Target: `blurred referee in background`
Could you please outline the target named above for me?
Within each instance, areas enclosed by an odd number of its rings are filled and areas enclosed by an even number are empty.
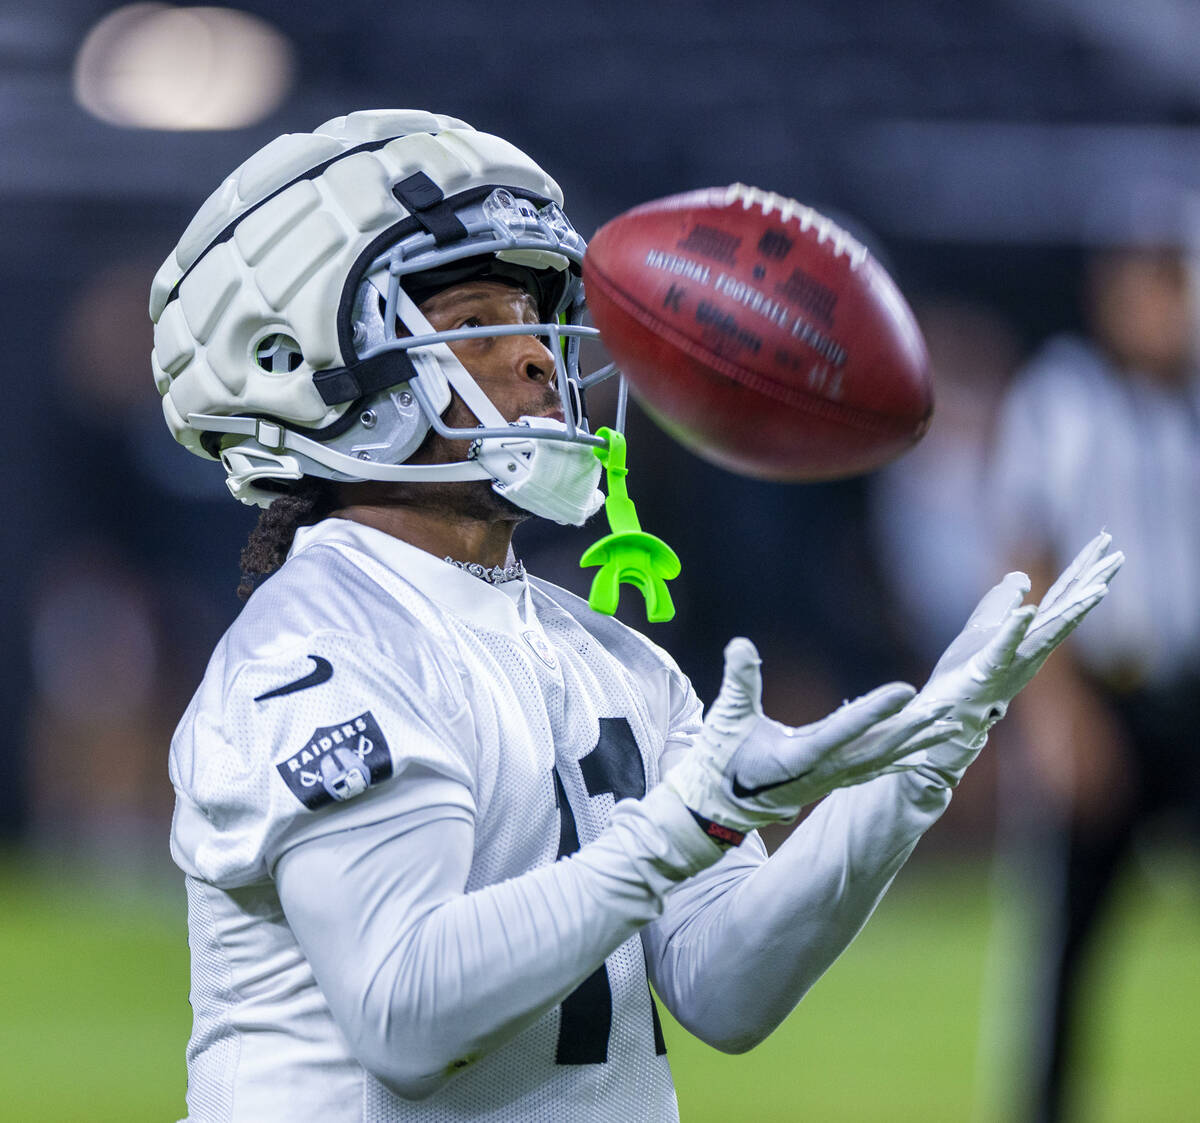
[[[1029,754],[1001,779],[1002,833],[1026,850],[1038,920],[1036,957],[1027,969],[1033,1004],[1023,1046],[1028,1084],[1026,1117],[1043,1123],[1069,1118],[1077,1037],[1088,981],[1083,971],[1119,872],[1144,827],[1168,814],[1194,845],[1200,834],[1200,535],[1200,388],[1196,360],[1196,290],[1188,259],[1184,201],[1176,194],[1147,192],[1122,204],[1123,215],[1105,223],[1109,243],[1093,252],[1087,267],[1084,304],[1089,336],[1060,336],[1048,342],[1016,376],[1001,411],[993,468],[997,520],[1008,564],[1029,571],[1037,595],[1087,528],[1104,525],[1127,549],[1129,563],[1107,611],[1070,641],[1017,703]]]

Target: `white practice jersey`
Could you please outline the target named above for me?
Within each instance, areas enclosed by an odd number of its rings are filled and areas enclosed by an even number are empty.
[[[676,1120],[674,1091],[649,989],[642,940],[632,935],[571,995],[422,1101],[398,1096],[358,1063],[349,1044],[364,1028],[338,1023],[285,913],[274,877],[281,859],[308,843],[392,821],[411,827],[469,822],[474,835],[466,894],[554,863],[602,833],[618,799],[640,796],[657,783],[664,749],[686,745],[700,723],[700,705],[673,661],[647,640],[551,585],[519,579],[494,587],[388,535],[345,521],[331,520],[300,531],[288,563],[258,590],[220,644],[171,745],[171,775],[177,794],[171,853],[187,876],[195,1026],[188,1050],[190,1118],[197,1123],[319,1119],[323,1122]],[[390,949],[350,945],[335,952],[348,963],[366,955],[385,960]],[[511,934],[501,929],[489,937],[503,944]]]

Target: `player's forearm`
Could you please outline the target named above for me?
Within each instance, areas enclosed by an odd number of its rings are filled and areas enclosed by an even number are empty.
[[[635,886],[627,886],[619,905],[595,897],[595,874],[585,854],[452,901],[431,913],[396,946],[364,991],[364,1033],[352,1042],[356,1057],[401,1095],[416,1099],[432,1093],[459,1071],[506,1043],[560,1002],[611,953],[659,911],[655,900]]]
[[[302,858],[308,869],[290,865],[279,884],[285,908],[328,1002],[360,1063],[400,1095],[418,1099],[433,1093],[460,1070],[506,1043],[561,1001],[614,950],[662,911],[664,895],[677,881],[712,860],[712,844],[693,826],[692,851],[684,854],[672,840],[688,812],[666,792],[647,800],[621,804],[605,834],[567,859],[467,895],[434,885],[404,901],[404,887],[381,885],[367,867],[381,859],[375,839],[321,841]],[[436,826],[428,841],[409,839],[408,847],[421,851],[439,843]],[[359,848],[361,863],[346,853],[350,844]],[[395,855],[402,862],[413,856],[410,848]],[[345,894],[344,905],[330,899],[331,894]]]
[[[774,856],[760,863],[735,857],[675,890],[664,915],[647,933],[654,985],[675,1017],[691,1031],[716,1048],[739,1053],[759,1043],[786,1018],[812,985],[858,934],[923,832],[939,818],[949,801],[949,792],[910,774],[887,776],[832,794],[798,827]]]

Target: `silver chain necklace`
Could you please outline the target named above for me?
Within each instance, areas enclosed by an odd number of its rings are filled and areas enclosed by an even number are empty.
[[[499,584],[525,577],[526,573],[523,563],[518,559],[513,565],[504,567],[500,566],[486,567],[479,563],[465,562],[446,556],[443,560],[447,563],[460,569],[479,579],[491,584]]]

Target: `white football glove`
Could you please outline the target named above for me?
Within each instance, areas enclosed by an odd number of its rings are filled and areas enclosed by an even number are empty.
[[[746,832],[770,823],[791,820],[806,806],[834,789],[864,782],[885,772],[896,758],[923,751],[963,731],[957,722],[941,720],[953,703],[915,704],[915,688],[903,683],[888,684],[844,706],[820,721],[796,729],[765,718],[761,706],[761,661],[752,642],[739,636],[726,645],[723,682],[691,751],[663,777],[713,839],[737,845]]]
[[[1032,679],[1051,653],[1107,593],[1109,582],[1125,561],[1122,552],[1107,553],[1112,537],[1103,531],[1084,548],[1051,587],[1039,605],[1022,605],[1031,583],[1025,573],[1012,572],[983,597],[961,634],[952,642],[935,667],[927,684],[910,704],[923,707],[951,705],[948,716],[961,724],[963,733],[897,762],[896,770],[914,768],[954,788],[985,743],[991,726],[1004,716],[1013,697]]]

